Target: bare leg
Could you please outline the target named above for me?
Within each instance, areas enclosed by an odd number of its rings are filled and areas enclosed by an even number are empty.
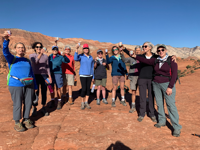
[[[105,87],[102,86],[101,90],[102,88],[102,93],[104,100],[106,97],[106,92]]]
[[[100,94],[101,86],[100,84],[97,88],[96,95],[97,93],[97,99],[100,99]]]

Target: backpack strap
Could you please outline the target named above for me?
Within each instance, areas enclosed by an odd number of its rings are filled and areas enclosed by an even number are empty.
[[[9,69],[9,72],[7,76],[7,86],[9,84],[10,74],[12,66],[14,63],[16,59],[16,58],[15,54],[14,57]]]

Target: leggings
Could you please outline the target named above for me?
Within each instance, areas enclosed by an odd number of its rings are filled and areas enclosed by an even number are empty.
[[[80,77],[80,79],[82,87],[81,93],[81,97],[85,97],[85,95],[89,96],[90,94],[90,89],[92,78],[93,77]]]

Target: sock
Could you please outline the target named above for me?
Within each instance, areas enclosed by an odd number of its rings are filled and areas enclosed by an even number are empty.
[[[61,101],[61,99],[58,99],[58,101]]]
[[[103,100],[106,100],[106,98],[103,98]]]
[[[15,124],[17,124],[21,122],[19,120],[15,120]]]
[[[88,104],[88,102],[85,102],[85,104]]]
[[[112,98],[112,102],[115,102],[115,98]]]
[[[132,101],[132,105],[135,105],[134,101],[133,103]]]
[[[84,102],[81,102],[81,104],[84,104]]]
[[[51,100],[55,100],[55,98],[51,98]]]
[[[69,99],[70,98],[73,96],[69,95]]]
[[[125,100],[124,96],[121,96],[122,101],[126,101]]]
[[[101,99],[96,99],[99,100]]]

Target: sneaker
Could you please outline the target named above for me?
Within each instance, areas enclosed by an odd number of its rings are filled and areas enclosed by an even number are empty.
[[[156,128],[162,128],[160,127],[165,126],[167,125],[162,123],[158,123],[154,125]]]
[[[105,104],[109,104],[108,103],[106,99],[104,99],[101,101]]]
[[[139,116],[137,120],[140,122],[145,118],[141,116]]]
[[[25,126],[27,129],[34,128],[33,122],[29,119],[27,119],[27,120],[23,122]]]
[[[83,103],[81,103],[81,108],[82,110],[85,109],[85,104]]]
[[[116,107],[114,100],[111,105],[112,107]]]
[[[62,102],[60,101],[58,101],[57,108],[57,110],[60,110],[62,107]]]
[[[129,109],[129,113],[132,113],[136,111],[135,105],[132,104],[132,106],[130,110]]]
[[[157,120],[155,116],[151,117],[150,117],[153,122],[157,122]]]
[[[85,107],[88,109],[92,109],[91,108],[88,103],[85,103]]]
[[[175,129],[173,132],[173,136],[175,137],[179,137],[181,132],[179,129]]]
[[[124,101],[120,101],[120,102],[123,106],[127,106],[125,100]]]
[[[22,123],[17,123],[16,125],[15,123],[14,129],[18,132],[22,132],[26,130],[22,125]]]
[[[97,99],[97,105],[100,105],[100,99]]]
[[[46,110],[44,106],[41,111],[44,116],[49,116],[49,114]]]
[[[53,108],[55,105],[55,100],[51,100],[49,107],[49,108]]]
[[[75,104],[74,103],[72,98],[70,97],[69,96],[68,103],[71,105]]]
[[[37,115],[37,108],[34,107],[32,110],[32,115],[33,117]]]

